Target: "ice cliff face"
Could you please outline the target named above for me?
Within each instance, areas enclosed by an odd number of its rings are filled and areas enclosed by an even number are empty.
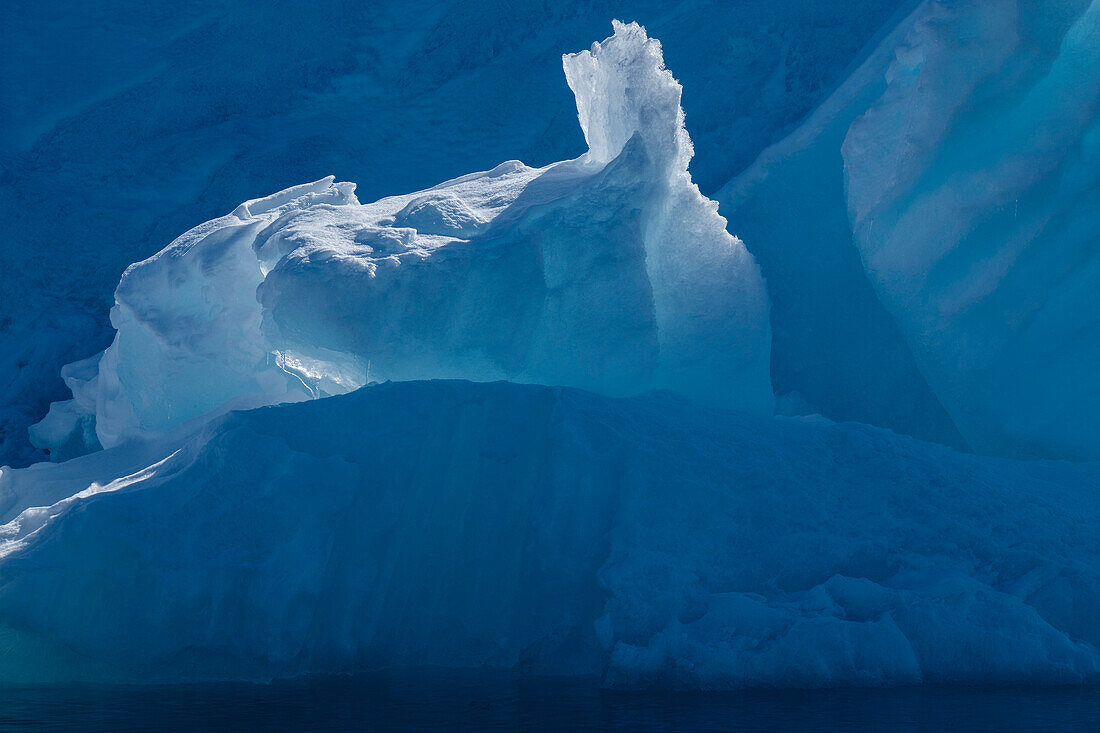
[[[849,78],[792,136],[763,153],[753,166],[716,195],[762,265],[773,302],[773,381],[781,402],[800,410],[874,423],[995,455],[1100,459],[1100,378],[1094,365],[1100,357],[1100,208],[1097,148],[1100,101],[1100,4],[1095,2],[1031,3],[1000,0],[993,2],[922,2]]]
[[[381,666],[493,666],[540,674],[600,674],[606,685],[720,689],[759,685],[1078,682],[1100,680],[1100,471],[1096,463],[1022,462],[969,455],[860,424],[772,417],[771,373],[782,386],[781,410],[857,418],[988,452],[1094,457],[1096,442],[1096,80],[1097,3],[922,2],[812,117],[721,192],[724,206],[749,230],[774,302],[772,313],[757,263],[692,181],[679,85],[663,65],[661,47],[637,25],[616,24],[614,36],[564,60],[588,153],[536,169],[513,161],[414,193],[360,204],[353,185],[327,178],[244,203],[127,269],[116,290],[111,347],[62,371],[74,399],[54,405],[32,435],[56,455],[91,454],[0,475],[0,681],[250,679]]]
[[[590,151],[578,159],[535,170],[514,161],[416,193],[360,206],[350,184],[324,180],[243,204],[231,214],[193,229],[160,253],[127,269],[119,285],[111,318],[118,335],[100,359],[65,371],[75,401],[58,406],[32,433],[39,445],[53,448],[78,443],[93,418],[99,444],[109,447],[136,436],[156,434],[221,409],[342,393],[372,381],[451,377],[572,385],[618,396],[661,387],[717,404],[770,414],[768,305],[763,280],[741,242],[728,234],[715,204],[702,196],[686,171],[692,152],[679,103],[681,87],[663,65],[660,45],[635,24],[616,24],[614,37],[564,61]]]
[[[369,386],[349,395],[226,415],[183,443],[128,446],[0,475],[4,504],[0,569],[0,681],[245,679],[390,666],[502,667],[532,674],[595,674],[611,687],[668,686],[699,689],[856,684],[1080,682],[1100,677],[1100,473],[1095,465],[1007,461],[976,457],[860,425],[772,418],[706,408],[666,394],[616,400],[570,389],[502,383],[414,382]]]
[[[1100,52],[1100,1],[1036,5],[1001,2],[932,2],[922,8],[886,71],[886,89],[851,126],[842,146],[853,235],[876,290],[905,331],[926,378],[974,449],[990,453],[1100,459],[1100,254]]]

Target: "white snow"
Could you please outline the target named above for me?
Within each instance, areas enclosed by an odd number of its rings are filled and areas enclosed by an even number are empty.
[[[660,45],[636,24],[614,24],[615,36],[563,61],[591,150],[579,159],[535,169],[514,161],[419,192],[360,206],[352,185],[328,178],[242,204],[233,213],[190,230],[160,253],[127,269],[118,287],[111,321],[118,333],[90,378],[68,380],[75,401],[56,407],[32,435],[39,446],[53,448],[80,440],[93,416],[98,443],[109,448],[138,436],[151,436],[225,409],[342,393],[371,381],[441,378],[496,379],[577,386],[616,396],[667,388],[706,402],[770,414],[768,303],[760,272],[740,241],[728,234],[714,202],[704,199],[686,171],[692,153],[680,106],[681,86],[664,67]]]

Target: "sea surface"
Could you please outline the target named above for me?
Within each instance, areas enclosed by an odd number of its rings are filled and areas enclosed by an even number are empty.
[[[504,674],[463,674],[437,672],[400,675],[366,675],[299,679],[268,684],[220,684],[114,687],[0,688],[0,730],[158,731],[175,730],[246,730],[271,731],[363,730],[396,731],[457,730],[810,731],[1100,731],[1100,687],[1020,687],[1004,688],[932,687],[717,693],[618,692],[599,689],[598,680],[520,679]]]

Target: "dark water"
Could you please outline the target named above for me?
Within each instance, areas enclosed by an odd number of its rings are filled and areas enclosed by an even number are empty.
[[[626,693],[601,691],[595,681],[520,680],[507,676],[449,674],[317,678],[262,685],[238,684],[0,690],[0,730],[160,731],[167,730],[404,730],[606,730],[673,731],[711,730],[820,731],[1100,731],[1100,687],[994,688],[953,688],[931,687],[882,690],[762,691],[715,694]]]

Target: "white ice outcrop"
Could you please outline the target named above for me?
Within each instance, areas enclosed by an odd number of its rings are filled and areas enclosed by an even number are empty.
[[[569,388],[440,381],[377,384],[348,395],[229,414],[160,454],[135,443],[68,461],[0,474],[5,524],[0,530],[0,681],[252,679],[394,666],[498,667],[533,674],[599,674],[610,687],[665,686],[698,689],[780,686],[1073,682],[1100,681],[1100,465],[1062,462],[1020,462],[971,456],[859,424],[772,418],[705,408],[667,394],[616,400]]]
[[[56,376],[62,365],[104,349],[115,335],[107,317],[119,275],[127,265],[150,255],[195,224],[227,213],[240,201],[334,172],[358,183],[357,194],[363,202],[415,190],[515,157],[541,166],[580,155],[585,145],[555,57],[605,35],[613,3],[589,0],[556,0],[552,3],[380,0],[360,3],[300,2],[291,13],[267,0],[184,3],[174,0],[143,0],[140,13],[127,3],[70,3],[63,14],[52,4],[20,3],[21,11],[5,13],[0,31],[0,207],[4,213],[0,299],[0,464],[24,465],[45,456],[29,444],[27,430],[64,391]],[[902,0],[850,0],[842,5],[816,2],[718,3],[693,0],[639,0],[620,6],[660,38],[674,71],[690,90],[684,103],[696,152],[691,174],[707,194],[816,105],[842,77],[845,67]]]
[[[563,59],[590,151],[578,159],[535,169],[513,161],[415,193],[360,206],[351,184],[326,179],[243,204],[231,214],[194,228],[160,253],[127,269],[117,289],[112,322],[118,333],[91,377],[69,381],[75,401],[58,405],[33,435],[42,446],[71,445],[93,415],[98,442],[107,448],[137,436],[157,434],[219,410],[342,393],[372,381],[449,377],[572,385],[617,396],[661,387],[721,405],[770,413],[768,302],[759,269],[740,241],[728,234],[714,202],[704,199],[686,171],[692,152],[680,105],[681,87],[663,65],[660,45],[636,24],[616,24],[614,37]]]
[[[763,417],[770,409],[768,303],[756,265],[686,174],[691,152],[678,103],[680,90],[641,27],[616,24],[614,37],[564,61],[590,151],[579,159],[536,169],[512,161],[420,192],[361,206],[351,185],[326,179],[243,204],[232,214],[200,226],[124,274],[112,317],[118,336],[104,354],[65,368],[72,396],[35,429],[37,441],[69,454],[101,443],[107,449],[61,463],[0,472],[0,682],[249,680],[390,666],[504,667],[537,674],[601,675],[606,686],[734,687],[964,683],[1095,682],[1100,676],[1100,466],[1087,463],[1013,461],[968,455],[859,424]],[[920,88],[884,94],[896,44],[880,51],[801,131],[729,191],[731,203],[757,202],[765,215],[793,197],[801,216],[772,217],[788,262],[822,245],[868,249],[859,211],[887,214],[925,186],[896,175],[883,189],[844,186],[842,144],[850,176],[875,169],[876,115]],[[874,397],[902,394],[918,380],[892,349],[854,351],[856,341],[889,330],[862,331],[866,299],[848,304],[855,325],[842,340],[825,329],[814,344],[875,357],[863,374],[825,374],[822,386],[878,380]],[[805,258],[806,300],[836,286],[814,259]],[[955,128],[916,121],[908,155]],[[411,380],[439,376],[548,382],[603,392],[525,384]],[[1089,173],[1070,155],[1064,172],[1091,192]],[[1086,235],[1091,218],[1067,203],[1064,219]],[[925,4],[885,42],[906,37],[933,4]],[[930,97],[955,110],[973,106],[936,91]],[[657,386],[697,399],[661,393],[615,398]],[[299,401],[219,416],[230,408]],[[907,417],[886,402],[887,418]]]

